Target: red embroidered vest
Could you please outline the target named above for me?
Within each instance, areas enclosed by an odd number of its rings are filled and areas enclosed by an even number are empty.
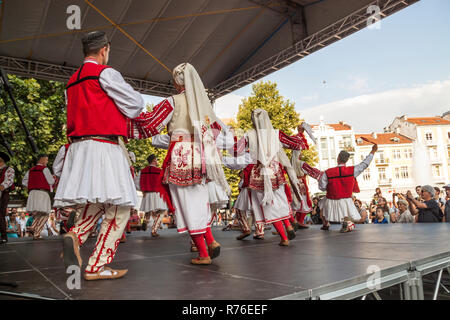
[[[153,166],[148,166],[141,171],[140,182],[140,186],[142,191],[145,192],[160,192],[162,188],[162,184],[160,175],[162,171],[161,169]]]
[[[111,136],[127,136],[127,124],[126,117],[120,111],[113,100],[109,97],[101,86],[99,79],[101,72],[110,66],[100,65],[94,63],[86,62],[74,73],[70,79],[66,88],[67,98],[67,135],[76,137],[92,135]]]
[[[328,179],[327,192],[326,198],[330,199],[336,199],[351,198],[355,186],[354,167],[352,166],[348,167],[344,166],[340,166],[332,168],[325,171]]]
[[[37,189],[42,189],[50,191],[50,186],[47,181],[43,173],[43,170],[47,167],[40,165],[38,165],[30,169],[29,173],[28,188],[29,191]]]

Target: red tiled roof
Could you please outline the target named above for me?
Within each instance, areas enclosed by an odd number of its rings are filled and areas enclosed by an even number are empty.
[[[350,125],[339,123],[335,124],[326,124],[324,125],[332,127],[335,131],[351,130],[352,129]],[[320,126],[317,124],[313,124],[315,125],[312,125],[310,126],[314,129],[316,129]]]
[[[444,119],[439,117],[423,117],[419,118],[407,118],[406,121],[420,126],[421,125],[443,125],[450,124],[450,121]]]
[[[377,137],[376,139],[372,137],[372,134],[355,134],[355,136],[356,142],[358,146],[371,145],[373,145],[372,144],[363,140],[362,143],[358,143],[358,138],[363,137],[378,144],[379,145],[400,144],[406,144],[411,143],[414,141],[413,140],[407,137],[400,134],[392,133],[376,133]],[[393,140],[391,140],[395,138],[399,138],[398,143]]]

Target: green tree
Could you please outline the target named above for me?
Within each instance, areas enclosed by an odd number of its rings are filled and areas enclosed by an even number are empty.
[[[34,139],[40,152],[49,154],[49,164],[51,165],[56,154],[61,145],[66,144],[66,133],[65,129],[66,119],[66,113],[64,97],[64,84],[60,82],[21,78],[13,75],[8,75],[18,107],[23,115],[25,123]],[[21,186],[21,180],[28,169],[35,165],[36,160],[26,138],[26,135],[11,101],[4,90],[0,96],[0,131],[10,145],[12,150],[15,154],[9,164],[16,170],[16,190],[12,195],[13,197],[22,197],[26,195],[26,191]],[[1,151],[7,152],[2,145],[0,146]]]

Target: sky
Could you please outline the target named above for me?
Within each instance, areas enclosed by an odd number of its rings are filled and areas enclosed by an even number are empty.
[[[295,108],[302,118],[313,125],[319,122],[322,116],[325,123],[336,123],[342,121],[352,125],[356,133],[381,132],[398,116],[436,116],[450,110],[450,0],[423,0],[382,20],[378,28],[361,30],[300,60],[295,63],[264,78],[261,80],[276,82],[281,95],[295,104]],[[215,104],[216,113],[221,118],[235,118],[241,100],[251,94],[252,86],[248,85],[218,99]],[[146,96],[147,101],[154,103],[162,100],[158,97]]]

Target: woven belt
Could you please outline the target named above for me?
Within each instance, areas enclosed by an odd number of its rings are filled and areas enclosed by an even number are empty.
[[[105,142],[109,143],[118,144],[118,137],[116,136],[83,136],[81,137],[73,137],[72,139],[72,143],[74,143],[83,141],[92,140],[100,142]]]

